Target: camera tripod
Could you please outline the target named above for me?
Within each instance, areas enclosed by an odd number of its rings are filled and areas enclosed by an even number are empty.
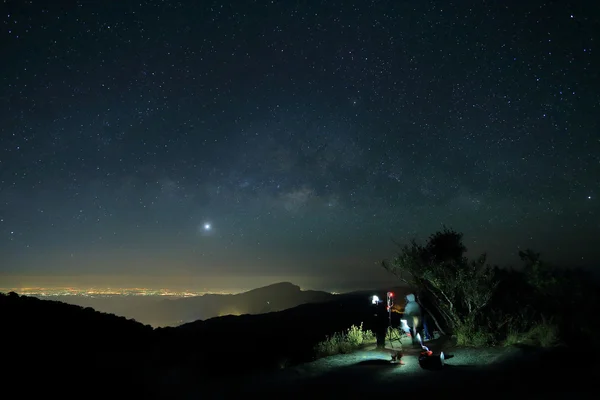
[[[387,292],[387,300],[388,322],[388,327],[386,333],[386,339],[389,340],[391,348],[394,348],[393,341],[397,341],[400,348],[402,347],[401,340],[400,329],[395,330],[392,325],[392,310],[394,303],[394,294],[391,292]]]
[[[387,329],[386,335],[386,339],[389,340],[390,344],[391,347],[394,348],[394,346],[393,342],[396,341],[398,342],[398,346],[401,347],[401,336],[399,333],[399,329],[397,330],[393,328],[391,324],[390,324]]]

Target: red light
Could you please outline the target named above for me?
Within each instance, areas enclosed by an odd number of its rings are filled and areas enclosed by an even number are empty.
[[[394,293],[392,292],[390,292],[390,297],[394,297]]]

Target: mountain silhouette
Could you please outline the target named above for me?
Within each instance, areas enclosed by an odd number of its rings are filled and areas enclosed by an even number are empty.
[[[156,296],[118,296],[102,297],[62,296],[52,297],[52,299],[85,307],[91,307],[99,311],[123,316],[156,327],[175,326],[198,320],[203,320],[226,315],[258,314],[283,310],[307,303],[317,303],[329,300],[335,295],[323,291],[303,290],[298,286],[289,282],[281,282],[258,288],[238,294],[207,294],[191,297],[166,299]]]
[[[133,320],[58,301],[46,300],[10,293],[0,293],[0,318],[3,336],[9,355],[6,360],[10,366],[5,382],[16,382],[24,377],[38,385],[27,390],[39,389],[42,393],[63,392],[65,379],[93,389],[94,393],[129,390],[136,396],[141,396],[146,388],[152,388],[178,370],[192,368],[207,379],[211,374],[242,373],[243,369],[231,371],[231,359],[252,360],[252,369],[271,369],[283,360],[295,362],[312,358],[312,347],[327,336],[365,320],[368,308],[368,299],[365,294],[351,295],[333,295],[325,292],[303,291],[297,286],[290,283],[281,283],[234,295],[208,295],[186,300],[197,300],[189,306],[200,307],[207,315],[228,306],[236,306],[246,313],[239,316],[229,315],[191,322],[178,327],[153,328]]]
[[[309,290],[304,291],[298,286],[288,282],[282,282],[255,289],[245,292],[231,295],[225,294],[206,294],[200,296],[176,299],[166,299],[157,304],[155,310],[148,310],[154,315],[154,319],[158,319],[168,323],[155,325],[178,325],[189,322],[208,319],[219,316],[232,315],[258,314],[283,310],[307,303],[318,303],[330,300],[335,296],[326,292]]]

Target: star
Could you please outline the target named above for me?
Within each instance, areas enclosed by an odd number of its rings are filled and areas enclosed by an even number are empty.
[[[213,231],[213,227],[211,223],[209,222],[205,222],[198,225],[197,230],[198,233],[203,236],[208,236],[213,234],[212,229]]]
[[[301,276],[337,289],[375,276],[369,261],[393,256],[398,242],[427,237],[445,225],[462,233],[472,255],[489,252],[492,265],[521,265],[516,245],[531,247],[550,263],[571,265],[572,253],[585,254],[590,264],[600,261],[600,246],[590,246],[588,238],[597,236],[600,202],[595,160],[600,137],[590,126],[590,113],[597,102],[591,33],[594,29],[592,1],[570,10],[559,4],[549,5],[533,32],[527,23],[512,24],[526,14],[537,15],[539,6],[530,1],[496,16],[483,1],[451,10],[407,8],[390,19],[390,11],[363,1],[370,12],[349,6],[342,17],[322,18],[329,7],[288,1],[266,11],[258,8],[232,11],[231,23],[203,33],[202,42],[194,36],[195,26],[167,30],[159,17],[165,12],[179,21],[197,21],[194,25],[215,27],[215,13],[198,2],[180,0],[150,11],[137,1],[120,14],[80,7],[77,18],[101,20],[99,29],[81,30],[79,26],[49,23],[63,19],[63,11],[32,2],[11,2],[13,11],[0,14],[5,54],[20,67],[8,70],[0,99],[0,131],[12,132],[0,138],[0,272],[4,288],[7,275],[69,276],[77,264],[77,274],[110,277],[118,264],[123,276],[172,275],[174,284],[184,270],[191,277],[225,273],[217,265],[233,270],[227,284],[234,288],[248,276]],[[476,36],[468,25],[454,28],[452,42],[439,33],[458,17],[480,22]],[[130,260],[142,246],[151,260],[141,273]],[[423,32],[413,29],[409,21],[417,19],[444,21]],[[57,114],[33,105],[47,102],[61,106]],[[194,250],[209,255],[202,263],[192,263]],[[529,38],[519,49],[511,45],[514,36]],[[22,52],[21,48],[45,48],[46,52]],[[556,50],[564,46],[574,55],[562,56]],[[135,49],[141,42],[145,50],[141,60]],[[103,73],[84,73],[92,64]],[[69,248],[76,248],[78,257],[71,261]],[[90,41],[103,49],[89,52]],[[291,14],[303,24],[289,24]],[[35,134],[39,126],[52,134]],[[528,148],[540,158],[520,151]],[[65,72],[74,77],[65,84]],[[212,56],[200,57],[209,48]]]

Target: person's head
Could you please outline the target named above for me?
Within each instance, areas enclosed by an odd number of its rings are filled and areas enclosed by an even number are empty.
[[[416,301],[415,296],[414,294],[408,294],[406,297],[407,302],[414,302]]]

